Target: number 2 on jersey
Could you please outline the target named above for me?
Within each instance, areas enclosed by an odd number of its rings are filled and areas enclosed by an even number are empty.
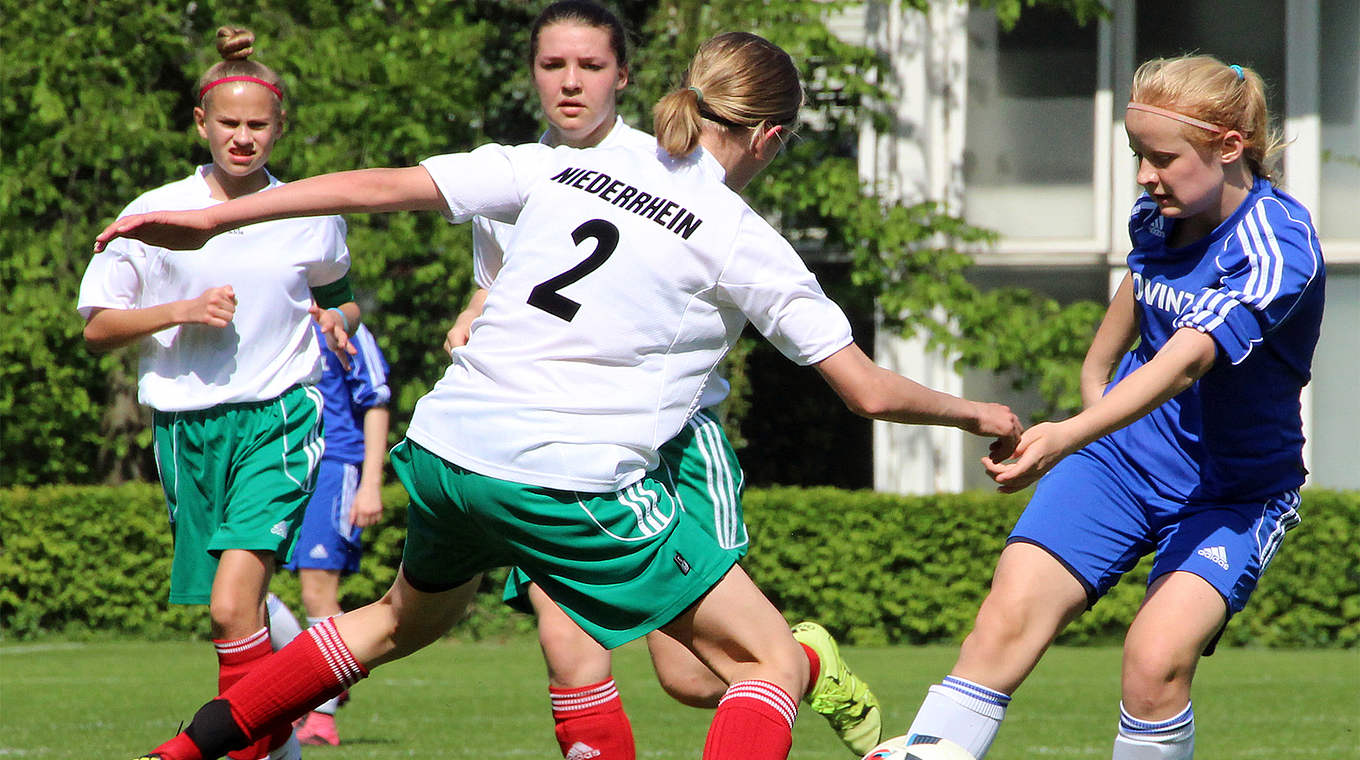
[[[572,321],[581,304],[562,295],[558,291],[574,283],[598,269],[614,252],[619,242],[619,231],[615,225],[602,219],[592,219],[582,224],[573,231],[572,239],[578,246],[586,239],[596,239],[596,246],[594,252],[572,268],[537,285],[531,291],[526,303],[568,322]]]

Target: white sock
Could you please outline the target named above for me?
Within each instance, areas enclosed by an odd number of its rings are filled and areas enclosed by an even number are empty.
[[[1188,704],[1182,712],[1172,718],[1160,721],[1146,721],[1131,716],[1120,702],[1121,719],[1112,754],[1112,760],[1189,760],[1193,759],[1195,726],[1192,704]]]
[[[266,602],[271,646],[274,651],[280,650],[302,632],[297,620],[287,606],[271,591],[267,596]]]
[[[337,696],[314,708],[313,711],[322,713],[334,716],[339,707],[340,697]],[[316,617],[308,616],[307,619],[309,627],[328,619],[328,617]],[[333,617],[339,617],[342,613],[338,613]]]
[[[295,730],[290,736],[287,742],[278,748],[270,752],[268,756],[269,760],[301,760],[301,754],[300,745]]]
[[[950,740],[963,747],[979,760],[985,757],[1003,720],[1010,696],[958,677],[948,676],[941,683],[930,687],[926,698],[908,730],[908,735],[928,735]]]

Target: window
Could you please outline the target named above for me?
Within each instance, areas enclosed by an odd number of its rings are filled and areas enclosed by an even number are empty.
[[[1360,194],[1360,52],[1357,48],[1355,36],[1360,27],[1360,6],[1352,0],[1323,0],[1320,7],[1319,76],[1321,135],[1321,184],[1317,214],[1320,237],[1325,241],[1339,239],[1360,242],[1360,214],[1356,214],[1356,199]]]
[[[1027,7],[1015,29],[1003,31],[990,11],[972,10],[969,15],[968,70],[964,183],[965,215],[971,223],[1001,232],[1006,238],[1095,238],[1096,227],[1095,167],[1096,163],[1095,100],[1098,73],[1097,24],[1081,28],[1071,16],[1059,10]]]

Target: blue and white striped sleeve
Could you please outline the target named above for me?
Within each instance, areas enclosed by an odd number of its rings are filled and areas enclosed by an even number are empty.
[[[1212,336],[1232,364],[1239,364],[1293,314],[1310,286],[1322,271],[1322,259],[1316,235],[1308,217],[1298,218],[1275,197],[1264,197],[1248,212],[1231,235],[1224,239],[1215,260],[1221,275],[1215,287],[1204,288],[1174,322],[1174,328],[1190,327]]]
[[[358,349],[358,354],[352,357],[351,366],[346,378],[352,404],[356,408],[365,410],[377,406],[385,405],[389,402],[391,394],[388,384],[388,365],[371,332],[362,323],[351,338]]]

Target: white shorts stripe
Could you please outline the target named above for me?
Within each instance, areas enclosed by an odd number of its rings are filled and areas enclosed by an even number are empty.
[[[726,550],[746,544],[739,512],[739,487],[721,441],[721,427],[717,421],[701,413],[697,413],[688,423],[694,432],[698,450],[705,464],[706,472],[706,485],[714,512],[714,523],[719,545]]]

